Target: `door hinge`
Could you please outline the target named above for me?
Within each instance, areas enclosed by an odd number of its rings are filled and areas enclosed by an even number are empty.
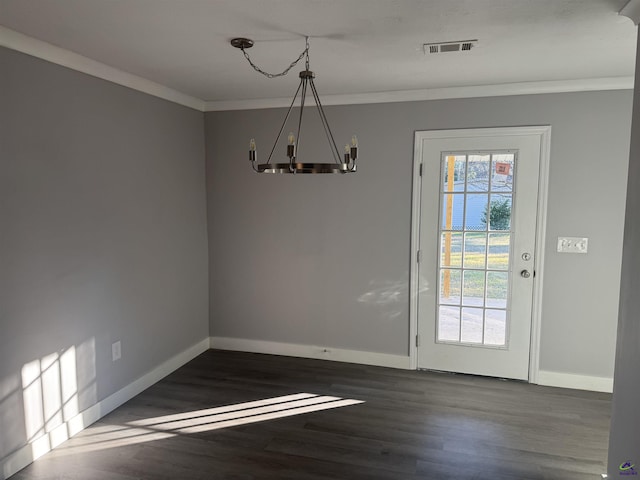
[[[422,178],[423,172],[423,163],[420,163],[419,168],[419,176],[421,176]]]
[[[417,253],[417,263],[420,263],[422,260],[422,250],[418,250]]]
[[[416,347],[419,347],[420,345],[420,336],[418,335],[416,335],[415,339],[415,343]]]

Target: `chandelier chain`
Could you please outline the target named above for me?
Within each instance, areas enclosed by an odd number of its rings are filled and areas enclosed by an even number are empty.
[[[306,44],[305,48],[298,57],[298,58],[291,63],[285,70],[279,73],[270,73],[263,70],[254,63],[247,52],[244,47],[240,47],[245,57],[254,70],[268,78],[275,78],[287,75],[290,70],[299,63],[302,58],[306,56],[305,66],[308,71],[309,67],[309,37],[305,37],[306,39]]]

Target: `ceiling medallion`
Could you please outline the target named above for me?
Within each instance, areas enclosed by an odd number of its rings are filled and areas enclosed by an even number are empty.
[[[309,68],[309,37],[306,37],[306,46],[302,53],[282,72],[274,74],[263,71],[253,63],[246,50],[254,45],[253,40],[245,38],[233,38],[230,43],[234,47],[240,49],[251,66],[259,73],[269,78],[274,78],[286,75],[301,59],[305,57],[305,69],[299,73],[300,82],[281,126],[266,163],[257,164],[257,152],[255,139],[251,139],[249,149],[249,158],[255,172],[262,173],[348,173],[355,172],[358,148],[358,141],[354,134],[350,144],[345,145],[345,153],[341,156],[336,144],[314,83],[315,74]],[[312,93],[334,161],[330,163],[303,163],[297,158],[300,142],[300,134],[305,105],[305,100],[308,89]],[[286,154],[289,162],[275,163],[271,162],[276,146],[282,135],[293,108],[299,95],[299,115],[296,133],[289,133]]]

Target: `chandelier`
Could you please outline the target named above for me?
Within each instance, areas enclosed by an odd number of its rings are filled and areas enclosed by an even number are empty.
[[[356,163],[358,148],[357,138],[354,134],[349,145],[345,145],[344,155],[340,154],[323,108],[314,82],[315,74],[309,68],[309,37],[306,37],[306,46],[302,53],[282,72],[274,74],[263,71],[250,58],[246,50],[254,45],[253,40],[246,38],[235,38],[230,41],[232,46],[240,49],[251,66],[259,73],[269,78],[274,78],[284,76],[301,60],[305,57],[305,69],[299,73],[300,82],[291,102],[266,163],[257,163],[257,152],[255,139],[251,139],[249,149],[249,157],[253,170],[259,173],[308,173],[312,174],[323,173],[348,173],[356,171]],[[334,162],[324,163],[308,163],[300,162],[298,158],[302,122],[305,105],[305,101],[308,90],[312,93],[329,146]],[[287,162],[272,163],[272,159],[276,146],[282,135],[298,97],[299,97],[299,112],[296,133],[289,133],[286,151]]]

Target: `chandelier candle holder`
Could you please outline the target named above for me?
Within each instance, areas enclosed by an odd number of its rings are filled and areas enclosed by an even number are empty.
[[[354,134],[350,144],[345,145],[345,152],[342,157],[339,152],[316,88],[314,83],[315,73],[309,69],[309,37],[306,37],[306,47],[296,60],[291,63],[284,71],[276,74],[265,72],[253,63],[246,50],[252,47],[254,43],[251,39],[243,38],[233,38],[230,43],[234,47],[240,49],[251,66],[259,73],[269,78],[274,78],[286,75],[301,59],[305,57],[305,69],[299,73],[300,82],[285,116],[284,120],[266,162],[261,164],[257,161],[257,149],[255,139],[250,139],[249,150],[249,157],[253,170],[259,173],[308,173],[312,174],[321,173],[351,173],[357,171],[356,163],[358,151],[358,141]],[[333,159],[331,163],[305,163],[299,161],[298,155],[306,96],[309,89],[314,99]],[[272,157],[299,96],[299,113],[296,134],[289,132],[286,153],[289,162],[272,163]]]

